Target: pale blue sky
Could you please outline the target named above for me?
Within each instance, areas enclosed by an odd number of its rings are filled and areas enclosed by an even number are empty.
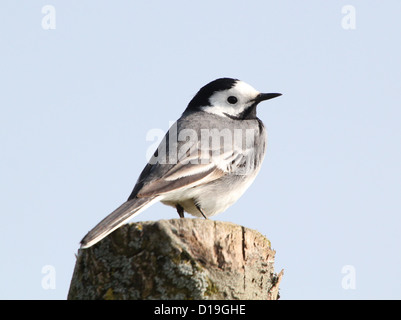
[[[377,298],[400,299],[401,275],[400,234],[401,146],[401,2],[397,0],[380,1],[204,1],[196,3],[185,1],[5,1],[0,2],[0,127],[1,163],[0,170],[1,230],[0,299],[66,299],[79,241],[86,232],[127,198],[146,161],[146,152],[151,142],[145,140],[147,132],[153,129],[167,130],[170,121],[177,119],[198,89],[209,81],[225,76],[239,78],[263,92],[282,92],[283,96],[260,105],[258,114],[268,128],[269,144],[266,159],[256,181],[238,203],[213,219],[229,221],[258,230],[269,238],[276,252],[276,270],[286,269],[280,290],[282,299],[352,299]],[[136,217],[133,221],[177,218],[177,212],[158,203]],[[56,11],[56,30],[42,29],[42,8],[52,4]],[[342,26],[344,4],[355,7],[356,30],[345,30]],[[56,272],[55,289],[42,288],[42,267],[51,265]],[[344,290],[342,268],[350,264],[355,272],[355,289]]]

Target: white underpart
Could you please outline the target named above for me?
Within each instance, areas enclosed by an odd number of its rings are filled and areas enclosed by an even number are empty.
[[[261,92],[258,91],[248,84],[242,81],[237,81],[234,87],[230,89],[222,91],[218,91],[213,94],[209,99],[211,106],[205,106],[201,108],[207,112],[222,116],[227,116],[224,114],[228,114],[232,116],[235,116],[239,114],[252,104],[252,100]],[[239,101],[235,104],[231,104],[226,100],[230,96],[235,96]]]

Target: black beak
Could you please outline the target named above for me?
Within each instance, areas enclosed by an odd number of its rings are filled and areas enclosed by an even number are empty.
[[[261,93],[253,100],[257,103],[261,102],[262,101],[268,100],[282,95],[281,93]]]

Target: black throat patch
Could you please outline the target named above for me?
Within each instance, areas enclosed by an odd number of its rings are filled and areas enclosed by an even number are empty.
[[[231,119],[236,120],[244,120],[257,119],[256,112],[257,103],[256,103],[254,104],[253,104],[240,113],[234,116],[227,113],[223,113],[223,114]]]

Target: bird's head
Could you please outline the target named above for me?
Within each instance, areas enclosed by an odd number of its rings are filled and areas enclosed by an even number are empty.
[[[219,116],[226,117],[237,120],[254,119],[256,118],[256,106],[262,101],[277,97],[281,95],[280,93],[261,93],[248,84],[237,79],[227,78],[219,78],[202,87],[190,102],[185,112],[192,111],[202,111],[214,114]]]

